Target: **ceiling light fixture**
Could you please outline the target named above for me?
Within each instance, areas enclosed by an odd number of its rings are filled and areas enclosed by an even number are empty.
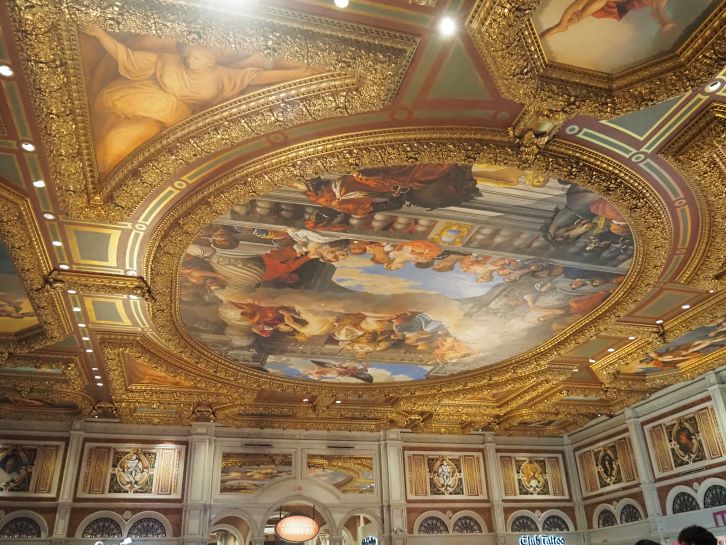
[[[686,310],[691,308],[691,304],[685,304],[680,307],[684,310]]]
[[[128,297],[129,299],[134,300],[138,300],[139,298],[139,296],[134,294],[129,294]]]
[[[608,350],[606,351],[611,353],[615,351],[615,350],[616,349],[611,347],[607,349]]]
[[[341,404],[343,402],[340,400],[335,400],[336,405],[337,404]]]
[[[46,187],[46,184],[44,180],[40,179],[41,180],[36,180],[32,182],[32,185],[37,188],[42,188]]]
[[[83,328],[84,328],[88,325],[85,323],[78,323],[78,327]]]
[[[631,341],[636,339],[636,336],[630,336],[629,335],[628,340],[632,340]]]
[[[101,382],[97,382],[97,386],[102,387],[103,385],[103,383]]]
[[[67,264],[59,264],[58,267],[63,270],[69,270],[70,268],[71,267]]]
[[[77,306],[75,306],[71,309],[75,312],[81,312],[81,308]]]
[[[307,398],[303,398],[302,401],[303,402],[305,403],[309,402],[309,398],[305,397]]]
[[[715,293],[715,290],[711,289],[710,290],[709,288],[708,293],[711,294]]]
[[[90,339],[90,337],[86,336],[82,336],[82,340],[85,341],[89,341]]]
[[[93,349],[91,348],[87,348],[85,351],[88,353],[92,353],[93,351]]]
[[[665,320],[659,319],[654,322],[658,325],[659,325],[663,324]]]
[[[47,220],[53,220],[55,219],[55,215],[51,213],[47,212],[43,214],[43,217]]]
[[[0,76],[2,76],[8,78],[13,77],[14,73],[13,69],[8,65],[4,64],[0,64]]]
[[[349,0],[334,0],[334,5],[338,8],[343,9],[349,6]]]
[[[69,289],[68,288],[67,293],[73,295],[77,293],[78,292],[74,289]]]
[[[128,269],[125,274],[128,276],[135,276],[138,274],[136,270],[132,269]]]
[[[31,152],[35,151],[36,147],[30,142],[22,142],[21,144],[21,148],[25,151],[27,152]]]
[[[456,21],[452,17],[448,16],[444,16],[439,22],[438,27],[439,32],[442,36],[449,37],[455,34],[457,27]]]
[[[100,375],[96,375],[95,374],[94,379],[98,380],[102,379],[102,376]]]
[[[592,358],[590,358],[588,359],[589,363],[596,363],[596,360]]]
[[[63,244],[62,241],[57,240],[53,240],[52,243],[52,245],[56,247],[60,247],[64,245]]]
[[[99,371],[99,368],[95,367],[92,367],[92,371]]]

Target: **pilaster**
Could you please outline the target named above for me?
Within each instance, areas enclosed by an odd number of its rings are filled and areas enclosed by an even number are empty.
[[[211,506],[214,461],[213,457],[214,449],[214,423],[193,423],[189,445],[189,458],[186,485],[186,498],[183,517],[183,545],[207,545],[209,517]]]
[[[502,495],[502,487],[498,470],[499,465],[496,453],[496,446],[494,434],[488,433],[484,435],[484,447],[485,467],[488,468],[487,474],[488,478],[488,495],[491,501],[494,526],[491,531],[501,535],[507,534],[507,532]]]
[[[589,543],[588,522],[584,506],[582,490],[576,463],[576,459],[573,446],[570,441],[569,436],[564,438],[565,444],[565,450],[564,448],[567,479],[570,484],[570,488],[575,514],[575,520],[576,528],[581,534],[583,543]]]
[[[71,424],[71,430],[69,433],[69,438],[66,455],[65,469],[61,476],[59,499],[56,514],[54,525],[52,530],[53,544],[62,543],[56,539],[61,539],[67,536],[73,500],[77,484],[76,479],[81,462],[84,433],[84,422],[81,420],[74,420]]]
[[[384,517],[383,539],[385,540],[383,545],[405,545],[407,532],[406,503],[405,476],[403,445],[399,430],[385,431],[385,438],[381,447],[382,486],[382,494]]]

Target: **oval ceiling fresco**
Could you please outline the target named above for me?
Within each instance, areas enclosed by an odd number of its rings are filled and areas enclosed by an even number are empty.
[[[532,349],[565,330],[595,309],[612,294],[627,273],[634,251],[630,228],[615,207],[585,188],[551,176],[490,165],[426,164],[363,169],[354,173],[325,175],[237,206],[205,227],[187,251],[179,275],[180,316],[192,338],[223,358],[272,374],[301,379],[365,384],[438,378],[480,369]]]

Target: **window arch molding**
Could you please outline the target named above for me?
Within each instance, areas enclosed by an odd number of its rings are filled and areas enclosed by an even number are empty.
[[[693,497],[693,498],[698,505],[700,510],[702,507],[702,505],[698,498],[697,494],[692,488],[682,485],[677,485],[670,489],[667,495],[666,501],[666,505],[667,515],[681,514],[683,513],[673,513],[673,506],[674,500],[677,495],[681,493],[685,493]]]
[[[507,531],[511,531],[512,524],[518,517],[523,516],[530,518],[534,521],[537,526],[537,532],[541,531],[541,519],[534,512],[527,510],[517,510],[511,514],[507,521],[506,525]]]
[[[480,526],[482,530],[482,534],[488,533],[488,529],[486,523],[480,515],[472,511],[466,510],[456,512],[451,520],[450,527],[453,533],[453,528],[455,523],[460,519],[465,517],[469,517],[477,521]]]
[[[126,535],[126,521],[117,513],[110,511],[97,511],[87,516],[81,521],[76,529],[75,534],[75,538],[82,538],[82,534],[89,524],[98,519],[103,518],[108,518],[113,520],[118,523],[122,531],[122,535]]]
[[[214,515],[210,523],[210,527],[221,524],[220,522],[228,518],[236,518],[242,521],[248,526],[250,535],[261,535],[263,530],[255,518],[245,511],[241,509],[227,509]]]
[[[449,534],[451,534],[452,528],[452,521],[445,514],[440,511],[434,510],[429,510],[419,515],[414,522],[413,528],[416,535],[420,534],[419,530],[422,522],[426,519],[430,517],[436,517],[442,520],[446,526]]]
[[[726,488],[726,480],[714,477],[706,479],[700,483],[698,489],[697,498],[698,502],[702,509],[705,508],[705,497],[707,490],[713,486],[720,486]]]
[[[599,504],[595,509],[593,513],[592,524],[592,529],[599,529],[601,528],[598,523],[600,518],[600,514],[605,511],[611,512],[618,526],[619,524],[619,513],[613,508],[611,504]]]
[[[173,537],[173,533],[172,528],[167,518],[163,515],[157,512],[151,511],[142,511],[132,516],[125,524],[123,528],[124,530],[124,536],[127,536],[129,531],[137,521],[148,518],[154,519],[161,523],[164,527],[167,539]]]
[[[16,519],[21,518],[28,518],[37,523],[40,529],[41,538],[48,538],[48,526],[44,519],[36,512],[28,510],[17,510],[19,511],[14,511],[8,514],[0,520],[0,529],[4,528],[7,524]]]
[[[542,529],[544,521],[551,516],[555,516],[559,517],[565,521],[569,529],[568,531],[571,532],[575,531],[576,528],[569,516],[562,511],[557,509],[551,509],[546,511],[540,516],[538,521],[540,529]]]

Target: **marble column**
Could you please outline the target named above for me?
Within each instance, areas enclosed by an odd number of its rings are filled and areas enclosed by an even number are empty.
[[[214,423],[194,423],[192,426],[188,452],[189,460],[186,482],[186,494],[182,526],[184,537],[182,543],[186,545],[207,545],[209,522],[209,514],[211,505],[214,461]]]
[[[405,478],[405,473],[403,457],[403,443],[400,436],[400,432],[396,430],[386,432],[385,439],[381,445],[382,493],[384,520],[383,534],[381,537],[382,545],[405,545],[407,532]]]
[[[583,494],[576,463],[576,459],[573,447],[568,436],[565,436],[565,451],[564,449],[567,479],[569,481],[573,504],[575,512],[575,519],[576,529],[582,537],[581,541],[585,543],[589,542],[588,522],[585,510]]]
[[[486,433],[484,436],[484,453],[486,472],[488,479],[488,495],[491,501],[494,528],[488,530],[491,532],[496,532],[498,536],[498,542],[502,542],[502,536],[505,541],[507,532],[502,493],[502,484],[500,480],[499,463],[497,458],[495,438],[493,433]]]
[[[82,447],[84,435],[84,422],[80,420],[76,420],[71,423],[71,430],[69,434],[69,440],[65,460],[66,460],[64,472],[61,476],[59,497],[55,521],[52,531],[53,544],[64,542],[60,540],[66,537],[68,532],[68,527],[76,485],[76,475],[81,464],[82,452]]]

